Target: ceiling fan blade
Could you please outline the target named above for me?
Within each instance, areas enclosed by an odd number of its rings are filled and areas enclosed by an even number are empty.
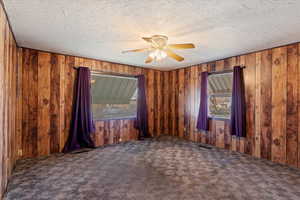
[[[153,60],[153,58],[149,56],[148,56],[146,60],[145,61],[146,64],[151,63]]]
[[[152,43],[152,38],[150,37],[151,38],[147,37],[143,37],[141,38],[147,42]]]
[[[135,52],[142,52],[152,50],[152,48],[144,48],[142,49],[138,49],[130,50],[122,51],[122,53]]]
[[[168,56],[180,62],[184,60],[184,58],[176,54],[171,50],[170,49],[166,49],[164,50]]]
[[[170,44],[166,46],[173,49],[186,49],[195,48],[195,45],[191,43],[187,43],[185,44]]]

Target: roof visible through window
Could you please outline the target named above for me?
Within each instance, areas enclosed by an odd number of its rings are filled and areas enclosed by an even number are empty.
[[[111,119],[130,118],[134,118],[136,115],[136,107],[137,85],[137,78],[131,77],[111,75],[96,73],[92,73],[91,80],[92,85],[91,89],[92,97],[92,110],[94,119],[99,120]]]
[[[231,110],[231,101],[232,89],[233,73],[231,72],[226,72],[228,73],[213,74],[208,76],[208,109],[209,117],[216,118],[229,119]]]

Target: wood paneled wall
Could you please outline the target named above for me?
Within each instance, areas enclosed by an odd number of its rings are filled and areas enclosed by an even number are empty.
[[[19,82],[20,94],[17,104],[17,151],[20,158],[41,156],[61,151],[68,137],[70,124],[76,71],[73,66],[85,66],[95,70],[125,74],[144,74],[146,78],[149,130],[153,137],[165,133],[194,141],[213,145],[230,150],[245,153],[259,158],[263,158],[291,166],[300,167],[300,127],[299,123],[300,111],[300,62],[299,57],[300,43],[290,45],[248,54],[217,61],[166,72],[77,57],[26,49],[20,49],[19,59],[22,66],[19,70],[20,77]],[[229,120],[210,120],[210,131],[206,133],[196,130],[196,124],[200,100],[200,74],[204,71],[220,71],[232,68],[237,65],[245,65],[244,73],[246,92],[247,114],[247,138],[237,138],[229,134]],[[110,120],[96,122],[96,133],[92,136],[97,146],[137,139],[137,132],[133,127],[133,120]]]
[[[214,145],[218,147],[240,152],[245,153],[260,158],[268,159],[276,162],[296,167],[300,167],[300,99],[300,44],[290,45],[248,54],[208,63],[197,65],[182,69],[171,71],[164,74],[164,79],[167,80],[169,89],[164,90],[169,92],[169,104],[165,106],[165,111],[170,111],[168,117],[168,125],[165,124],[165,132],[194,141]],[[237,65],[245,65],[244,74],[246,95],[247,119],[247,138],[241,138],[232,137],[229,132],[229,121],[214,120],[210,120],[210,131],[206,133],[196,131],[196,123],[200,101],[200,73],[204,71],[221,71],[227,69],[231,69]]]
[[[161,112],[168,96],[163,94],[164,84],[168,84],[164,79],[163,72],[155,70],[129,66],[95,60],[44,52],[28,49],[21,49],[22,53],[19,59],[22,60],[22,81],[20,86],[22,89],[22,96],[20,104],[22,108],[19,113],[22,119],[22,123],[19,128],[22,132],[18,141],[18,149],[22,158],[41,156],[61,151],[68,137],[71,118],[73,96],[74,90],[74,83],[77,71],[72,67],[83,66],[88,67],[93,70],[98,70],[123,74],[128,74],[133,75],[144,74],[146,78],[146,88],[149,124],[149,130],[151,135],[155,136],[163,133],[164,125],[168,118],[164,116],[167,112]],[[133,126],[133,120],[109,120],[105,121],[96,121],[96,132],[93,136],[95,142],[97,146],[101,146],[105,144],[112,144],[135,139],[137,138],[137,132]]]
[[[17,59],[18,50],[7,20],[5,13],[1,4],[0,6],[0,200],[6,188],[6,187],[17,157],[16,144],[15,140],[17,132],[16,127],[16,112],[17,90],[17,78],[18,74]]]

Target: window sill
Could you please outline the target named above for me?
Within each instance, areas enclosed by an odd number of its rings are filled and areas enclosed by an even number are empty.
[[[93,119],[94,122],[104,121],[119,120],[136,120],[136,117],[122,117],[124,118],[120,117],[122,118],[115,118],[101,119]]]
[[[222,121],[230,121],[230,118],[226,118],[216,117],[208,117],[209,120],[213,120]]]

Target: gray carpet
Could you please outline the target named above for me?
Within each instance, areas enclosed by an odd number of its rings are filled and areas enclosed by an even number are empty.
[[[83,199],[92,200],[157,200],[162,199],[167,200],[200,199],[204,200],[217,199],[241,199],[245,200],[250,199],[260,200],[269,199],[300,200],[300,170],[287,167],[264,160],[256,159],[249,156],[215,148],[210,149],[200,148],[198,144],[165,136],[158,139],[151,139],[143,141],[130,142],[102,148],[79,154],[55,155],[45,158],[19,161],[9,185],[6,199],[27,200],[45,199],[58,200],[79,200]]]

